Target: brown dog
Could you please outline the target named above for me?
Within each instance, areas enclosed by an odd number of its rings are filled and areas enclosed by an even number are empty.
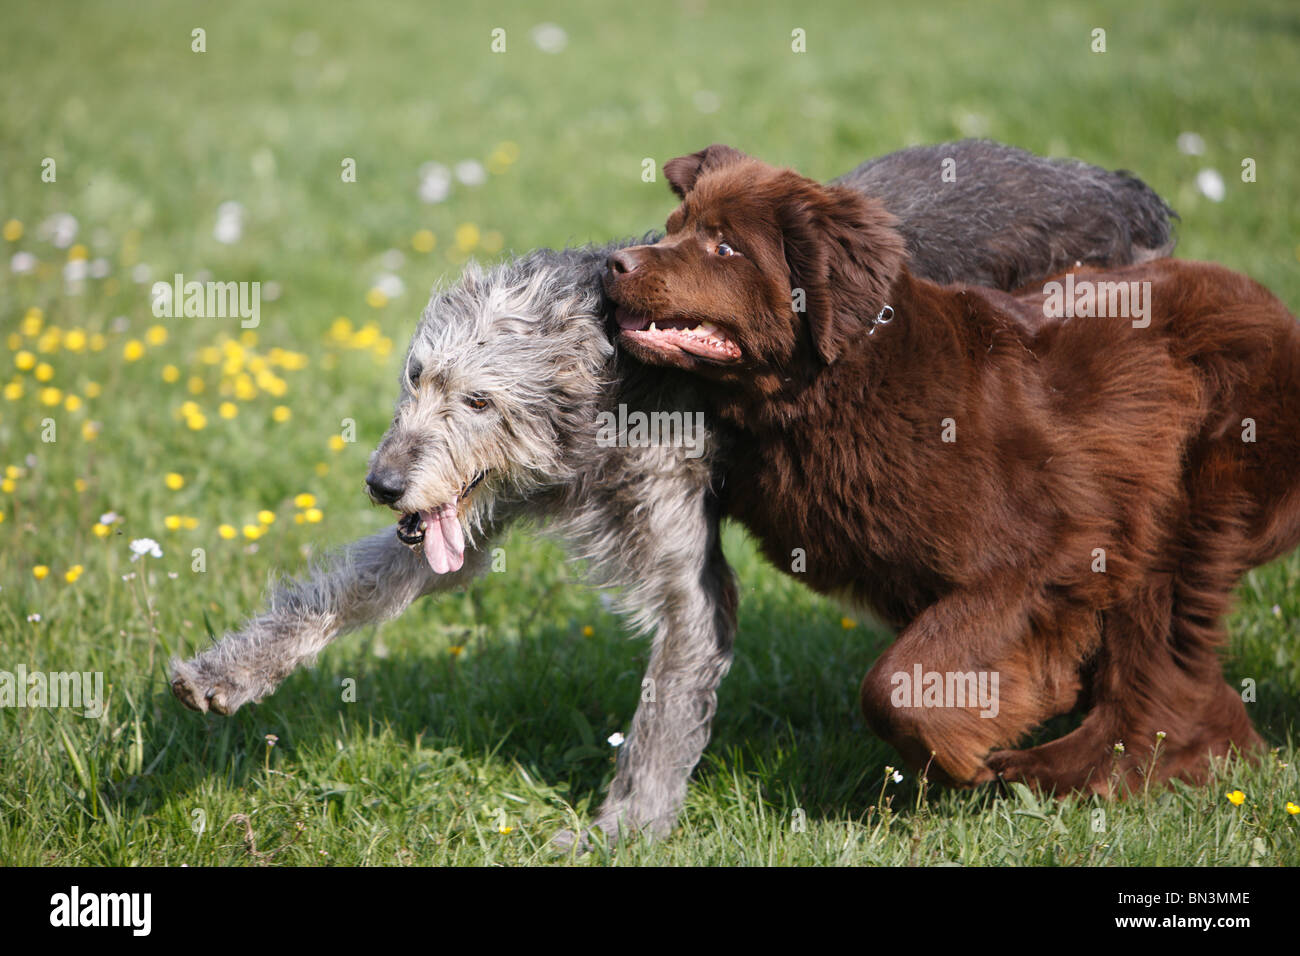
[[[1224,682],[1216,652],[1225,638],[1220,622],[1241,574],[1300,545],[1300,326],[1266,288],[1218,266],[1163,259],[1110,272],[1085,269],[1013,296],[976,287],[942,287],[909,275],[903,242],[878,202],[716,146],[665,165],[665,175],[682,199],[660,244],[623,249],[609,258],[606,279],[625,349],[644,361],[698,372],[716,409],[738,431],[721,491],[724,508],[757,536],[769,558],[819,591],[863,601],[901,633],[862,682],[861,704],[871,726],[917,767],[958,786],[1001,777],[1051,788],[1111,793],[1150,778],[1204,780],[1211,756],[1262,747],[1237,691]],[[1073,710],[1086,715],[1073,733],[1033,749],[1009,750],[1046,719]]]

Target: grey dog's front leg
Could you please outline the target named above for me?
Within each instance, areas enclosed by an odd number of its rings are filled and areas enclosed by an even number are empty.
[[[478,574],[485,565],[484,549],[467,549],[464,568],[454,574],[434,575],[424,558],[400,542],[391,527],[349,545],[303,579],[288,581],[274,591],[268,610],[187,661],[172,659],[172,690],[178,699],[193,710],[231,714],[244,704],[268,696],[298,665],[309,662],[337,636],[362,625],[397,615],[423,594],[464,584]]]
[[[731,664],[737,597],[733,576],[720,547],[718,505],[698,475],[662,476],[627,495],[612,494],[602,509],[609,528],[618,530],[608,541],[585,541],[583,550],[597,561],[606,583],[624,586],[621,604],[635,622],[653,631],[650,659],[631,729],[619,752],[616,776],[594,823],[612,839],[638,831],[661,837],[672,830],[685,798],[688,779],[709,740],[717,687]],[[567,831],[555,839],[561,847],[579,839]]]

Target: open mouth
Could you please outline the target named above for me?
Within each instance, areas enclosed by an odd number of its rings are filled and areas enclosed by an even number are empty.
[[[622,336],[634,342],[654,348],[680,352],[715,361],[733,361],[741,357],[741,349],[723,332],[710,322],[687,319],[653,319],[650,315],[619,306],[615,316]]]
[[[465,545],[464,534],[458,513],[473,491],[486,476],[486,471],[480,473],[462,487],[453,500],[430,510],[406,513],[397,521],[396,532],[398,539],[414,551],[423,553],[434,573],[443,574],[458,570],[463,566]]]

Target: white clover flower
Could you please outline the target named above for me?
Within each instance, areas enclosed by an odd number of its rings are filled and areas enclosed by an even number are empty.
[[[486,181],[487,175],[484,166],[476,160],[468,159],[457,163],[455,167],[455,176],[463,184],[469,186],[477,186],[482,184]]]
[[[42,619],[40,613],[32,613],[27,616],[27,621],[30,623],[39,623]]]
[[[531,32],[531,38],[535,46],[544,53],[557,54],[565,49],[568,40],[566,31],[558,25],[550,22],[543,22],[535,26]]]
[[[625,738],[623,734],[619,732],[615,732],[606,739],[611,747],[619,747],[625,742]]]
[[[217,218],[213,234],[215,239],[224,244],[233,244],[239,241],[242,236],[244,212],[242,205],[234,201],[225,201],[218,207]]]
[[[428,162],[421,166],[419,172],[420,180],[418,190],[419,197],[423,202],[432,204],[444,201],[450,193],[452,180],[451,173],[443,164],[435,162]]]
[[[1208,168],[1200,171],[1197,175],[1196,183],[1199,191],[1207,198],[1214,202],[1221,202],[1227,194],[1223,178],[1216,170]]]
[[[1186,155],[1200,155],[1204,153],[1205,149],[1205,143],[1203,138],[1198,134],[1194,132],[1182,132],[1177,138],[1177,147],[1180,152]]]
[[[161,558],[163,553],[158,543],[153,539],[147,538],[131,540],[130,548],[133,553],[131,561],[135,561],[142,557],[148,555],[157,558]]]
[[[101,515],[99,519],[99,524],[110,525],[116,523],[122,519],[116,512],[110,511]]]

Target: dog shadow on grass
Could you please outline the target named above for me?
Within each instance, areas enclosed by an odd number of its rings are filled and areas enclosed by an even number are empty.
[[[472,765],[490,761],[522,770],[589,815],[598,806],[614,770],[613,735],[625,732],[637,703],[649,645],[619,629],[588,636],[580,626],[549,623],[497,641],[484,636],[448,645],[447,639],[408,643],[399,654],[386,651],[384,629],[351,636],[325,653],[316,668],[293,674],[275,695],[228,718],[190,714],[167,695],[156,696],[145,730],[154,747],[176,747],[173,759],[162,761],[148,787],[120,794],[127,802],[154,792],[200,791],[212,777],[241,790],[268,767],[268,735],[274,736],[277,762],[292,764],[294,750],[358,744],[388,734],[395,763],[409,758],[412,747],[455,752]],[[790,606],[780,598],[749,593],[743,602],[735,662],[720,691],[712,738],[692,783],[717,791],[731,787],[734,776],[755,781],[763,798],[778,812],[799,807],[811,818],[860,818],[885,795],[902,814],[916,805],[918,782],[891,748],[870,733],[858,710],[858,683],[893,636],[878,627]],[[1284,739],[1296,716],[1290,709],[1277,705],[1254,712],[1259,730],[1270,740]],[[1055,739],[1079,724],[1079,714],[1049,721],[1024,746]],[[903,771],[902,784],[885,783],[887,766]],[[935,801],[944,789],[930,786],[924,799]]]

